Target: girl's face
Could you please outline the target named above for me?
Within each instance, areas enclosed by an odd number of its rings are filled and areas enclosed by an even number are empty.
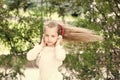
[[[45,44],[48,46],[52,46],[50,47],[54,46],[58,38],[57,28],[55,27],[51,28],[47,27],[45,30],[44,34],[44,38]]]

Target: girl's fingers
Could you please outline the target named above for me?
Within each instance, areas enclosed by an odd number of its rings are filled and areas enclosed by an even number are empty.
[[[58,38],[61,39],[62,39],[62,36],[60,34]]]
[[[59,45],[62,41],[62,36],[60,35],[59,34],[58,39],[56,43],[56,45]]]
[[[44,34],[41,41],[41,45],[44,46],[45,46],[44,38]]]

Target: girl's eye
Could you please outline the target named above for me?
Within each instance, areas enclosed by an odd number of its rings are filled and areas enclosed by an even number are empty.
[[[52,35],[53,38],[56,36]]]
[[[44,35],[47,37],[48,37],[48,35]]]

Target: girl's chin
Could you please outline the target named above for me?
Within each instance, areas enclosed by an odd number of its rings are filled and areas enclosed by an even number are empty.
[[[51,43],[47,44],[47,46],[54,46],[54,44],[49,44]]]

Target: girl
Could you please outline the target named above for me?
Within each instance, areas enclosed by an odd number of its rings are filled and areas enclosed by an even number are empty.
[[[102,37],[99,36],[94,34],[95,33],[90,30],[85,29],[81,28],[74,27],[70,27],[70,25],[66,25],[62,23],[58,23],[54,21],[49,21],[51,22],[47,22],[44,26],[43,30],[43,34],[44,32],[42,40],[40,44],[36,46],[27,53],[27,59],[31,61],[31,60],[35,60],[36,58],[36,62],[39,68],[39,80],[63,80],[63,76],[61,74],[58,70],[58,69],[62,64],[63,60],[64,60],[66,55],[65,51],[62,46],[60,46],[61,41],[62,43],[62,39],[65,39],[71,41],[75,41],[88,42],[93,41],[102,40]]]

